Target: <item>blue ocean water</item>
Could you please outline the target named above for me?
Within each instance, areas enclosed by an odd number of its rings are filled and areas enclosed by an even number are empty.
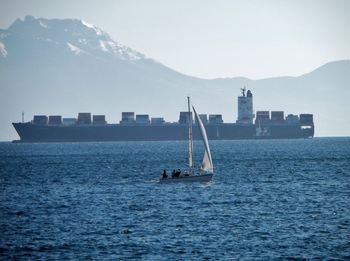
[[[72,143],[54,144],[22,144],[0,143],[0,258],[5,259],[52,259],[211,260],[350,259],[350,138],[317,138],[304,140],[210,141],[215,171],[214,181],[207,184],[158,184],[162,169],[185,168],[187,161],[187,142]],[[202,144],[195,142],[195,158],[198,165],[202,156]]]

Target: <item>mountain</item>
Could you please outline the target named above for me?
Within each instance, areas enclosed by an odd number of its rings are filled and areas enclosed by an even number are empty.
[[[226,122],[234,122],[237,114],[237,97],[240,93],[240,88],[246,86],[254,92],[254,110],[283,110],[287,113],[314,113],[317,136],[350,135],[349,110],[347,104],[350,97],[349,89],[350,79],[350,61],[346,60],[328,63],[309,73],[298,77],[280,77],[256,80],[241,77],[207,80],[193,77],[179,73],[117,42],[101,29],[82,20],[66,19],[46,19],[27,16],[24,20],[17,19],[7,30],[0,30],[0,140],[9,140],[18,138],[10,122],[21,120],[21,112],[25,111],[25,119],[30,120],[34,114],[58,114],[68,117],[76,116],[78,112],[91,112],[95,114],[106,114],[108,122],[118,122],[122,111],[134,111],[138,113],[147,113],[154,117],[163,116],[169,121],[176,121],[180,110],[186,110],[186,96],[190,95],[193,101],[202,113],[221,113]]]

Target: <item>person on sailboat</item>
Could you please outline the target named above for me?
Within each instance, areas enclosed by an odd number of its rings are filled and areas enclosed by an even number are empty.
[[[178,170],[174,170],[173,173],[173,177],[177,178],[180,177],[180,173],[181,173],[180,169],[176,169]]]
[[[163,173],[163,178],[167,178],[168,176],[166,170],[164,168]]]
[[[172,172],[172,178],[178,178],[179,177],[181,172],[180,169],[175,170],[175,168]]]
[[[179,168],[176,172],[176,176],[179,177],[181,173],[181,170]]]

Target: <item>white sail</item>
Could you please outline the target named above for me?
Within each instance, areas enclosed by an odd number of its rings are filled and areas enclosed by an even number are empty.
[[[211,156],[210,149],[209,145],[205,128],[201,120],[194,107],[192,105],[193,110],[195,114],[196,120],[198,123],[201,134],[203,141],[205,149],[204,155],[201,167],[201,169],[210,173],[213,173],[213,165]]]

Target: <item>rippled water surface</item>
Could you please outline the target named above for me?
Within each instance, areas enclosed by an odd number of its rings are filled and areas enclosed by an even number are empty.
[[[0,256],[4,259],[22,258],[33,259],[109,259],[176,260],[297,259],[350,259],[350,138],[317,138],[308,140],[215,141],[210,142],[216,174],[213,182],[206,184],[159,184],[158,179],[163,169],[186,168],[187,142],[157,142],[30,144],[0,143]],[[195,162],[200,163],[202,145],[196,143]]]

